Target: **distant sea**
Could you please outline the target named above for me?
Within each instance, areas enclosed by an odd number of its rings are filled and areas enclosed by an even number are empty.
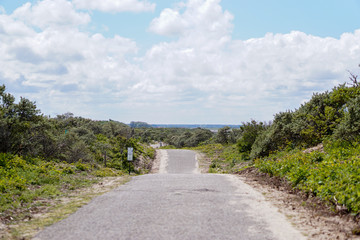
[[[196,128],[201,128],[213,130],[219,129],[227,126],[231,128],[240,128],[241,125],[233,125],[215,124],[150,124],[152,127],[157,128],[187,128],[191,129]]]

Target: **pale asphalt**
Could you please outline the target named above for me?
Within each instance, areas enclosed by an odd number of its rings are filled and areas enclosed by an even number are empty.
[[[207,174],[198,174],[195,152],[183,150],[162,150],[164,156],[162,160],[159,173],[134,177],[131,181],[113,191],[96,198],[66,219],[47,228],[35,237],[35,239],[63,240],[98,239],[204,239],[277,240],[307,239],[297,231],[278,210],[265,201],[264,197],[235,176],[229,175]]]

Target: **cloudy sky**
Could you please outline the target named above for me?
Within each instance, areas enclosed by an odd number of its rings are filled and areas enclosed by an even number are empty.
[[[145,121],[149,123],[201,123],[236,124],[253,119],[265,121],[271,120],[275,113],[295,108],[310,98],[313,92],[322,92],[348,80],[347,69],[359,74],[360,52],[360,1],[354,0],[209,0],[42,0],[35,1],[16,0],[0,0],[0,84],[5,84],[9,92],[18,98],[22,96],[34,101],[44,114],[54,116],[70,111],[78,116],[101,120],[112,119],[127,123],[131,121]]]

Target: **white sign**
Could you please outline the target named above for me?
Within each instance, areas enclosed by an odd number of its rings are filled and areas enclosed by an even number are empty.
[[[131,147],[128,148],[127,160],[129,161],[133,161],[133,148]]]

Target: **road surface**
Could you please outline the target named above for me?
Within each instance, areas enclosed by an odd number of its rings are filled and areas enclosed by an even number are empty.
[[[197,164],[194,152],[183,150],[160,150],[162,156],[159,173],[134,177],[133,180],[111,192],[96,198],[88,204],[66,219],[46,229],[37,235],[35,239],[49,239],[53,240],[74,239],[202,239],[279,240],[307,239],[296,230],[292,226],[278,210],[265,201],[263,196],[244,183],[234,175],[198,174]]]

